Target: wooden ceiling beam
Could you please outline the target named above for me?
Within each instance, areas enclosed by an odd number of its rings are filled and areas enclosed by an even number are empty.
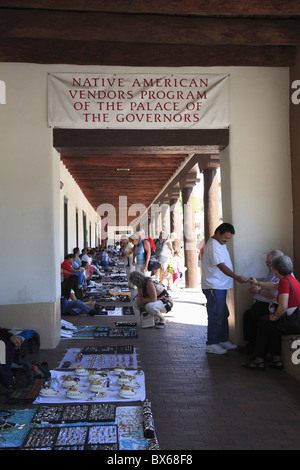
[[[159,44],[194,45],[206,46],[219,45],[257,45],[279,46],[286,45],[300,45],[300,23],[298,19],[232,18],[205,18],[151,15],[127,15],[92,12],[53,11],[45,10],[1,9],[0,22],[0,39],[20,39],[57,40],[89,42],[101,41],[107,42]]]
[[[216,153],[227,146],[229,141],[229,129],[205,129],[191,130],[187,129],[177,130],[126,130],[122,129],[118,130],[96,129],[92,130],[80,129],[53,129],[53,146],[60,154],[72,154],[72,155],[84,153],[89,154],[100,154],[121,153],[125,155],[132,154],[150,154],[154,153],[161,154],[188,154],[190,148],[198,148],[205,151],[205,149],[211,153]]]
[[[54,64],[122,66],[174,67],[195,66],[203,67],[220,66],[249,66],[288,67],[293,65],[295,61],[296,46],[253,46],[221,45],[203,46],[187,45],[149,44],[140,43],[136,44],[128,43],[89,41],[74,41],[43,39],[29,39],[1,38],[0,62],[12,62],[46,64]]]
[[[140,180],[149,182],[149,183],[153,182],[153,185],[158,184],[156,185],[161,186],[162,180],[168,180],[173,174],[169,172],[160,173],[152,173],[148,175],[145,170],[144,175],[133,175],[130,177],[123,178],[110,176],[106,176],[105,174],[94,177],[91,175],[80,176],[82,175],[76,173],[72,173],[73,178],[79,182],[88,186],[89,182],[93,184],[93,188],[97,191],[97,186],[95,182],[99,181],[99,186],[101,189],[101,185],[108,183],[112,184],[112,188],[114,189],[118,186],[127,187],[132,183],[136,183]],[[160,178],[155,182],[155,177],[157,178],[159,174]]]
[[[161,2],[161,0],[141,0],[133,2],[132,0],[88,0],[51,0],[0,0],[0,7],[39,9],[73,11],[85,11],[98,12],[96,11],[132,14],[146,14],[144,13],[165,15],[198,16],[292,16],[296,16],[300,15],[300,5],[298,0],[275,0],[262,2],[261,0],[251,0],[251,2],[245,2],[238,0],[233,0],[226,2],[219,0],[180,0],[174,0],[167,2]]]
[[[85,171],[79,168],[75,168],[71,166],[67,167],[73,177],[79,177],[83,180],[84,178],[94,180],[99,178],[104,179],[109,179],[111,180],[115,178],[119,181],[125,180],[129,181],[133,178],[142,177],[143,179],[147,173],[148,177],[157,175],[158,169],[160,175],[168,175],[177,169],[178,166],[174,166],[171,168],[164,169],[162,164],[161,164],[154,169],[149,170],[145,165],[145,168],[138,171],[133,171],[127,172],[127,171],[122,174],[114,170],[109,172],[105,171],[100,171],[95,168],[91,168],[91,170]]]
[[[159,159],[155,156],[148,158],[148,155],[144,155],[145,158],[140,158],[135,160],[131,159],[120,160],[112,159],[109,156],[105,157],[107,160],[102,159],[91,156],[79,157],[76,155],[75,157],[71,156],[61,156],[62,161],[64,162],[66,166],[72,166],[72,168],[81,167],[84,171],[85,167],[89,172],[91,168],[98,169],[98,170],[103,169],[106,171],[121,169],[128,169],[135,171],[146,168],[150,169],[152,168],[156,169],[158,164],[166,168],[171,168],[177,165],[186,158],[186,156],[179,158],[163,158],[162,155]]]
[[[106,170],[92,167],[89,169],[81,168],[77,166],[75,167],[71,166],[67,166],[67,168],[71,174],[75,177],[96,179],[100,177],[103,178],[111,179],[115,178],[121,181],[139,177],[144,177],[146,173],[149,176],[157,175],[158,169],[161,176],[162,175],[169,175],[177,169],[179,165],[166,168],[164,167],[163,163],[162,163],[150,169],[146,166],[138,171],[127,171],[119,172],[114,169],[107,171]]]
[[[151,165],[145,164],[139,168],[122,168],[120,169],[116,167],[106,167],[103,165],[92,165],[82,163],[74,164],[68,164],[66,168],[71,168],[73,173],[77,173],[83,175],[90,175],[92,172],[95,176],[102,175],[109,175],[121,177],[127,177],[133,174],[134,175],[144,174],[145,171],[149,173],[155,173],[158,168],[162,171],[168,173],[174,169],[178,167],[178,163],[170,165],[165,164],[163,160],[161,162]]]
[[[64,153],[61,156],[61,158],[74,161],[78,160],[82,163],[85,159],[92,162],[96,162],[98,161],[106,165],[114,165],[120,163],[129,162],[138,166],[141,164],[143,165],[146,163],[153,163],[154,160],[161,161],[173,161],[178,159],[182,159],[186,158],[186,154],[174,154],[170,155],[166,154],[162,154],[150,153],[146,155],[142,154],[137,154],[133,155],[129,154],[120,154],[116,155],[112,154],[96,154],[88,155],[84,153],[80,154],[72,155],[74,154],[69,155]]]
[[[149,175],[141,174],[130,177],[126,177],[124,182],[119,178],[112,176],[107,176],[104,174],[103,176],[93,177],[93,175],[87,176],[82,176],[78,174],[72,172],[72,176],[77,180],[81,182],[81,184],[86,184],[91,183],[97,190],[97,186],[96,184],[99,180],[99,185],[109,183],[111,183],[114,189],[118,186],[128,187],[128,183],[136,183],[139,181],[150,183],[152,183],[154,178],[159,176],[160,179],[157,186],[161,186],[161,182],[164,178],[168,180],[171,175],[170,173],[163,172],[162,174],[159,170],[159,173],[153,173]]]

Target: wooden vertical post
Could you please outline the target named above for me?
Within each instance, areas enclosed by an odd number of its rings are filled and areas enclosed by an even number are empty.
[[[216,169],[206,169],[203,171],[204,177],[204,220],[205,242],[213,235],[215,230],[219,224],[219,189],[218,180],[216,176]]]
[[[198,284],[197,267],[197,259],[196,240],[195,229],[194,206],[194,195],[193,188],[197,181],[196,174],[197,173],[187,174],[186,180],[182,186],[183,221],[184,243],[184,247],[185,265],[187,269],[185,275],[185,283],[187,288],[196,288]]]

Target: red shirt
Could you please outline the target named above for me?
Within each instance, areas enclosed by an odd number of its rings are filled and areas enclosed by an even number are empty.
[[[67,261],[65,259],[61,265],[61,268],[65,270],[70,272],[70,274],[72,274],[72,267],[71,263],[70,263]],[[64,280],[65,279],[69,279],[67,278],[71,275],[65,273],[63,273]]]
[[[295,307],[297,307],[297,301],[294,296],[288,280],[290,280],[290,281],[292,285],[299,304],[300,306],[300,284],[298,280],[293,277],[291,274],[284,277],[284,278],[279,281],[278,290],[278,295],[285,293],[289,293],[288,308]]]

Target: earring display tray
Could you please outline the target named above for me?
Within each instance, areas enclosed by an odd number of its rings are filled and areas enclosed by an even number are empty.
[[[126,316],[130,315],[134,316],[135,314],[133,308],[134,307],[128,306],[124,307],[106,306],[95,304],[94,309],[93,316]]]
[[[109,325],[89,326],[81,325],[76,327],[76,330],[73,331],[71,338],[74,339],[91,339],[101,337],[123,338],[126,337],[138,337],[137,329],[137,325],[131,326],[126,325],[120,326],[113,325]]]
[[[62,370],[69,371],[80,365],[90,370],[93,369],[110,369],[119,364],[127,368],[131,368],[133,369],[138,368],[138,358],[136,348],[130,345],[123,345],[119,346],[95,346],[80,348],[72,348],[68,350],[56,370]],[[106,348],[103,352],[102,348]]]
[[[98,446],[108,446],[111,450],[111,446],[118,449],[118,427],[114,424],[100,424],[102,425],[80,426],[46,427],[32,428],[26,437],[21,447],[22,449],[31,450],[41,450],[45,449],[52,450],[65,450],[70,449],[75,450],[89,450],[99,448]]]
[[[93,404],[72,404],[64,406],[62,405],[42,406],[38,409],[33,417],[32,422],[38,424],[46,423],[51,424],[73,423],[80,422],[110,422],[115,421],[116,411],[116,406],[112,404],[95,403]]]
[[[126,346],[87,346],[82,349],[81,353],[84,354],[133,354],[134,350],[133,346],[129,345],[124,345]]]
[[[84,296],[84,300],[94,300],[100,302],[109,302],[113,301],[122,302],[130,302],[131,300],[129,296],[125,293],[122,295],[118,294],[114,295],[108,293],[108,294],[103,293],[99,292],[99,293],[94,292]]]
[[[95,338],[100,337],[137,337],[137,331],[136,327],[129,327],[125,326],[121,327],[115,326],[99,326],[95,328],[94,336]]]

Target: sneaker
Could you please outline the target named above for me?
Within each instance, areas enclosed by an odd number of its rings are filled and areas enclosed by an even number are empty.
[[[237,345],[233,344],[229,341],[225,341],[227,342],[220,342],[221,347],[228,350],[232,350],[237,349]]]
[[[157,322],[155,326],[157,326],[155,327],[161,329],[165,327],[166,326],[166,322],[159,322],[158,324]]]
[[[222,355],[220,354],[225,354],[227,353],[227,349],[223,348],[220,344],[211,344],[206,346],[206,352],[208,353],[217,354]]]

